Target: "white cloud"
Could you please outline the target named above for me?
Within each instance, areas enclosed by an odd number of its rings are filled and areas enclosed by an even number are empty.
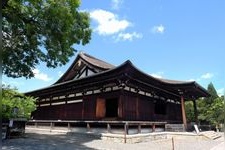
[[[116,9],[119,9],[123,2],[123,0],[113,0],[111,1],[112,9],[118,10]]]
[[[116,15],[111,12],[100,9],[95,10],[90,12],[90,17],[98,23],[98,24],[95,30],[96,31],[101,35],[110,35],[115,34],[119,32],[123,31],[130,26],[131,26],[131,23],[129,21],[125,20],[120,20],[117,15]]]
[[[195,79],[188,79],[190,80],[186,80],[189,81],[195,81]]]
[[[133,41],[134,37],[135,38],[139,39],[143,37],[143,35],[139,33],[135,32],[131,33],[119,33],[117,37],[116,41],[121,41],[119,40],[127,41],[125,40]]]
[[[211,73],[207,73],[205,74],[204,74],[200,77],[203,79],[209,79],[213,77],[215,75]]]
[[[225,89],[223,88],[219,89],[218,88],[217,92],[219,96],[220,96],[224,95]]]
[[[186,81],[195,81],[199,82],[203,80],[210,79],[215,75],[212,73],[206,73],[204,74],[203,74],[199,77],[195,79],[192,78]]]
[[[47,75],[48,74],[42,73],[37,69],[33,69],[32,72],[33,70],[34,76],[35,78],[41,80],[46,81],[50,81],[53,79],[51,78]]]
[[[163,34],[165,30],[165,27],[162,25],[157,25],[159,26],[154,26],[152,29],[153,34],[154,33],[158,33]]]
[[[163,78],[163,76],[161,76],[165,73],[163,72],[159,72],[150,74],[152,76],[156,78]]]

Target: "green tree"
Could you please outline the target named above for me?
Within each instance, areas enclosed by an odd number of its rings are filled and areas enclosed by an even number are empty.
[[[206,117],[207,115],[206,119],[210,122],[210,124],[214,125],[218,125],[217,126],[222,123],[223,123],[224,119],[224,112],[225,114],[224,105],[224,101],[222,97],[219,97],[215,99],[214,100],[211,106],[211,107],[208,108],[206,112]]]
[[[20,93],[15,89],[13,89],[9,86],[7,86],[3,85],[2,90],[2,118],[6,119],[19,117],[23,117],[29,119],[31,115],[31,112],[35,110],[35,99],[31,97],[25,96],[25,95]]]
[[[215,99],[218,98],[218,95],[216,90],[212,82],[208,85],[207,92],[208,90],[208,92],[211,96],[207,98],[205,98],[206,105],[207,103],[208,105],[212,104]]]
[[[90,19],[88,13],[78,10],[80,4],[80,0],[7,0],[2,2],[2,32],[3,36],[2,40],[3,58],[3,73],[9,77],[23,77],[30,78],[34,76],[33,69],[41,62],[46,63],[46,66],[54,68],[58,66],[64,65],[68,62],[70,57],[73,56],[76,51],[74,47],[75,44],[81,44],[83,45],[88,44],[91,38]]]
[[[195,120],[194,108],[193,103],[192,101],[189,101],[185,102],[185,108],[187,120],[189,122],[194,122]]]
[[[203,99],[199,99],[198,98],[197,103],[198,117],[199,121],[203,123],[204,122],[205,123],[209,122],[207,120],[206,112],[208,108],[206,104],[204,97]]]
[[[199,114],[199,120],[203,123],[208,123],[212,125],[218,125],[221,123],[223,123],[225,110],[224,109],[224,103],[223,96],[219,97],[215,89],[213,84],[211,83],[210,82],[207,89],[210,94],[210,97],[204,98],[205,99],[200,99],[197,101]]]

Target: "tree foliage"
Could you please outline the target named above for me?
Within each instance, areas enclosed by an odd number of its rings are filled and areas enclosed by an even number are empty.
[[[188,101],[184,103],[186,104],[185,105],[186,117],[188,122],[194,122],[195,120],[194,108],[193,103],[192,101]]]
[[[8,0],[2,2],[2,30],[3,36],[2,40],[3,44],[3,73],[9,77],[23,77],[30,78],[34,76],[32,70],[41,62],[45,62],[48,67],[52,67],[54,68],[66,64],[71,56],[77,51],[72,47],[76,44],[85,44],[89,43],[91,36],[90,21],[89,14],[78,10],[80,4],[80,0]]]
[[[26,118],[29,119],[31,115],[31,112],[35,110],[35,99],[31,97],[25,96],[25,95],[20,93],[15,90],[17,89],[13,89],[9,86],[7,86],[3,85],[2,92],[2,117],[5,119],[20,117]]]
[[[218,98],[218,95],[216,90],[212,82],[208,85],[207,90],[211,96],[206,98],[205,97],[205,102],[209,105],[211,105],[216,98]]]
[[[206,117],[207,115],[206,119],[211,123],[209,124],[218,125],[222,123],[223,123],[224,119],[224,112],[225,114],[224,105],[224,101],[222,97],[219,97],[215,99],[214,100],[211,106],[211,107],[208,108],[206,112]]]
[[[203,99],[201,99],[197,101],[198,103],[199,119],[201,122],[208,123],[214,125],[218,125],[221,123],[223,123],[225,110],[224,109],[224,103],[223,96],[219,97],[215,89],[213,84],[211,83],[210,82],[207,89],[211,96]]]
[[[219,97],[214,87],[213,83],[210,83],[208,86],[207,91],[209,92],[210,96],[211,97],[204,98],[200,98],[196,100],[197,102],[198,117],[199,121],[203,124],[209,124],[217,126],[222,123],[224,122],[225,107],[224,100],[224,96]],[[185,107],[187,118],[187,120],[190,122],[194,122],[195,120],[194,113],[194,109],[193,102],[191,101],[189,101],[185,103]]]

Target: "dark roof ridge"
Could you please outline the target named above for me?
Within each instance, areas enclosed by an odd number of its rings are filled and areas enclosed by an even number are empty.
[[[132,67],[143,74],[145,74],[145,75],[154,79],[160,82],[162,82],[168,84],[192,84],[196,81],[187,81],[173,80],[161,78],[157,78],[149,74],[144,72],[136,67],[129,59],[128,61],[125,62],[129,62],[132,66]]]
[[[54,84],[57,84],[62,81],[63,78],[71,71],[78,60],[81,59],[87,63],[100,69],[101,70],[107,70],[115,67],[115,66],[108,63],[104,61],[99,59],[87,54],[82,51],[80,51],[77,55],[76,57],[70,66],[66,71]]]
[[[102,74],[115,70],[124,66],[128,64],[133,64],[129,61],[131,60],[128,60],[118,66],[104,71],[98,73],[82,78],[81,78],[74,80],[70,80],[62,82],[57,83],[56,81],[56,83],[46,87],[39,89],[23,93],[25,94],[34,92],[40,90],[44,90],[50,88],[55,87],[66,84],[74,82],[81,80],[83,80],[87,78],[91,78],[99,75]]]
[[[115,67],[115,66],[105,61],[101,60],[86,53],[82,51],[80,51],[78,55],[84,60],[89,63],[90,63],[95,66],[98,67],[105,69],[110,69]]]
[[[192,85],[196,88],[198,88],[202,90],[207,96],[211,96],[210,95],[205,88],[204,88],[199,84],[195,81],[180,81],[176,80],[162,79],[154,77],[153,76],[142,71],[135,66],[132,62],[128,60],[129,61],[124,62],[127,64],[127,63],[129,64],[136,70],[142,74],[143,74],[148,77],[153,79],[154,80],[164,84],[171,85]]]

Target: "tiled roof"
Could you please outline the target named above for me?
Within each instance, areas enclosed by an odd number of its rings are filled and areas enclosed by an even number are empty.
[[[158,77],[158,80],[161,80],[163,82],[171,84],[183,84],[187,83],[186,84],[194,82],[192,81],[184,81],[176,80],[164,79],[160,78],[160,79]]]
[[[115,67],[115,66],[106,62],[96,58],[87,54],[83,52],[81,52],[80,51],[79,56],[85,60],[86,61],[97,67],[104,69],[107,69],[105,70],[110,69]]]

